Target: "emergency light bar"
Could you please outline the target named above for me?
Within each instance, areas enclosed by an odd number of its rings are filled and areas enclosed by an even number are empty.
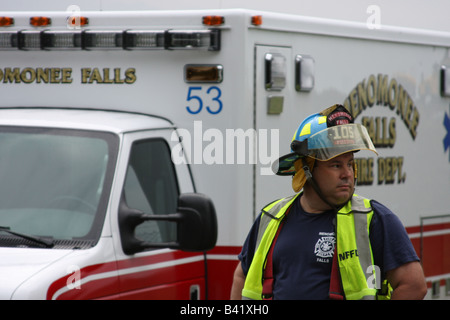
[[[18,35],[18,43],[17,43],[19,48],[27,48],[27,50],[39,50],[41,49],[40,40],[41,33],[40,31],[30,30],[23,30],[25,31],[20,31]]]
[[[121,49],[130,50],[150,50],[155,49],[178,50],[199,50],[220,51],[220,29],[210,29],[208,30],[126,30],[73,30],[69,31],[63,30],[42,30],[0,31],[0,50],[10,50],[14,49],[27,50],[117,50]]]
[[[94,31],[86,30],[82,32],[82,45],[83,49],[90,50],[102,50],[123,49],[123,31]]]
[[[42,31],[41,36],[40,43],[42,48],[49,49],[71,50],[77,49],[81,50],[82,46],[81,35],[81,31]]]
[[[134,30],[128,30],[123,33],[123,47],[130,50],[137,49],[164,49],[165,45],[165,31],[156,31]]]

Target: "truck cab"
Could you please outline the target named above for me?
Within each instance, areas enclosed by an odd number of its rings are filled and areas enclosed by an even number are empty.
[[[0,172],[0,219],[2,223],[0,237],[0,255],[6,257],[0,265],[2,288],[1,299],[133,298],[139,291],[139,297],[154,298],[166,294],[173,297],[173,288],[177,287],[177,297],[183,299],[204,297],[205,285],[202,253],[174,250],[202,251],[214,247],[217,229],[214,207],[206,197],[195,193],[195,187],[187,165],[174,166],[171,160],[170,146],[174,125],[166,119],[139,114],[111,111],[12,108],[0,110],[0,147],[1,151]],[[149,277],[148,272],[163,272],[168,268],[178,269],[167,277]],[[176,262],[188,260],[182,269],[178,267]]]

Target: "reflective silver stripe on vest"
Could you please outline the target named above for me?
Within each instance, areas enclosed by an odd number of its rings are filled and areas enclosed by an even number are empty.
[[[365,203],[364,201],[366,199],[362,197],[357,195],[353,195],[351,199],[352,212],[355,213],[369,213],[373,210],[372,209],[371,207],[366,208]]]
[[[369,267],[373,265],[372,261],[371,250],[368,232],[367,215],[368,214],[354,213],[355,229],[355,234],[358,251],[359,258],[362,270],[366,274]]]
[[[360,263],[364,273],[366,273],[369,267],[373,265],[372,261],[371,248],[369,237],[368,228],[367,214],[373,211],[371,207],[367,208],[364,202],[364,198],[354,195],[352,198],[352,211],[354,215],[356,244],[357,242]]]
[[[372,267],[372,273],[367,274],[368,268],[373,265],[370,241],[368,229],[368,214],[373,211],[371,207],[367,208],[365,205],[364,198],[359,196],[354,195],[351,200],[353,217],[354,217],[355,231],[355,235],[359,259],[360,264],[363,271],[368,277],[374,272],[375,272]],[[361,300],[375,300],[377,297],[370,295],[368,296],[364,296]]]
[[[270,209],[266,212],[265,209],[272,204],[270,204],[266,206],[262,209],[263,214],[261,215],[256,244],[255,249],[255,253],[259,246],[262,238],[269,223],[274,219],[278,220],[278,219],[282,217],[276,217],[277,213],[290,201],[295,197],[299,195],[297,194],[290,196],[282,199],[277,203]]]

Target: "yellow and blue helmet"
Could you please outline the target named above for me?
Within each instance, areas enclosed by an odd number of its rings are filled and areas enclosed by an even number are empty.
[[[355,152],[361,150],[370,150],[377,153],[365,127],[359,124],[354,124],[352,116],[344,106],[337,104],[320,112],[309,116],[303,121],[295,132],[291,144],[291,153],[280,157],[272,166],[272,170],[278,175],[295,175],[295,170],[294,163],[299,159],[303,157],[310,157],[320,161],[326,161],[345,153],[350,152]]]

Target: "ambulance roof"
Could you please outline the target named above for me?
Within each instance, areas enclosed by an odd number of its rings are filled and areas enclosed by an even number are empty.
[[[393,42],[399,42],[442,46],[447,47],[450,34],[447,30],[443,31],[388,25],[383,24],[374,29],[365,21],[350,21],[292,14],[246,9],[204,9],[200,10],[145,10],[123,11],[109,11],[105,10],[93,11],[82,10],[76,13],[88,18],[87,30],[111,30],[138,29],[158,28],[166,30],[173,29],[208,29],[209,27],[202,24],[202,16],[225,16],[224,25],[214,26],[221,29],[230,29],[237,18],[243,19],[249,29],[262,29],[276,31],[295,32],[320,35],[324,34],[339,37],[348,37]],[[68,11],[64,10],[58,11],[1,11],[4,15],[13,18],[14,24],[1,30],[13,31],[38,30],[30,26],[30,17],[47,16],[51,18],[51,26],[42,30],[67,30],[67,19]],[[262,16],[262,24],[255,26],[251,24],[251,16]],[[131,6],[128,10],[132,10]]]

